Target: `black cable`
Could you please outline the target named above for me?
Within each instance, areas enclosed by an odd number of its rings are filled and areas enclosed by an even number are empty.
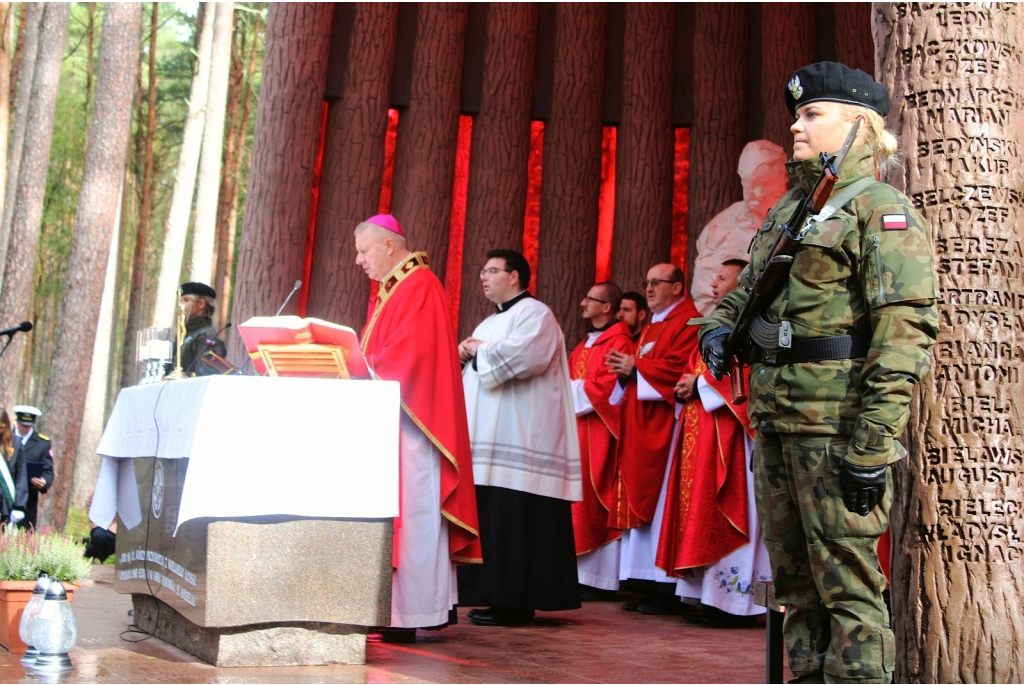
[[[159,459],[160,429],[157,417],[157,412],[162,395],[170,382],[166,380],[162,385],[154,403],[153,414],[153,422],[156,429],[156,445],[154,451],[154,459],[151,476],[150,493],[150,510],[147,514],[146,535],[143,563],[144,571],[148,571],[148,559],[150,528],[153,517],[152,504],[152,493],[155,482],[156,467]],[[129,624],[128,629],[119,633],[119,638],[123,641],[135,643],[147,640],[151,637],[155,637],[155,632],[146,631],[133,624]],[[156,601],[156,617],[154,623],[154,631],[159,627],[160,603],[157,597],[160,587],[154,593],[148,572],[145,575],[146,584],[150,594]],[[146,636],[138,639],[129,639],[124,636],[128,634],[141,634]]]

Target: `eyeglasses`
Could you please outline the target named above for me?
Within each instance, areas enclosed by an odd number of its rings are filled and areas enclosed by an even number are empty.
[[[642,282],[642,286],[645,288],[649,286],[652,287],[656,287],[663,283],[673,284],[675,283],[679,283],[679,281],[663,279],[652,278]]]
[[[597,298],[587,295],[585,300],[606,304],[608,303],[608,301]]]
[[[501,269],[492,267],[490,268],[485,268],[481,269],[479,273],[479,277],[482,278],[486,275],[492,277],[502,272],[510,273],[511,271],[507,269]]]

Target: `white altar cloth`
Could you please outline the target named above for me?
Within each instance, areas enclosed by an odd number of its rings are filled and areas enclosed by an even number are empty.
[[[129,530],[142,520],[132,458],[190,459],[182,491],[177,526],[194,518],[290,515],[320,518],[390,518],[398,515],[398,465],[400,398],[398,382],[231,376],[214,376],[125,388],[120,392],[97,450],[103,458],[89,517],[94,524],[106,529],[118,513]]]

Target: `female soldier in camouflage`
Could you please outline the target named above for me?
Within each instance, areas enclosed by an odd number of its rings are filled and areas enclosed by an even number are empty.
[[[897,161],[897,143],[882,120],[889,107],[887,91],[866,74],[836,63],[822,62],[799,69],[784,89],[793,116],[794,156],[787,165],[793,187],[772,210],[752,242],[750,265],[740,274],[740,287],[725,298],[701,329],[701,352],[710,370],[724,371],[723,345],[780,229],[821,174],[820,152],[836,153],[859,116],[864,119],[829,201],[838,210],[812,224],[795,255],[788,282],[752,328],[749,414],[757,435],[753,460],[760,524],[772,565],[776,598],[786,607],[784,630],[791,669],[799,682],[891,682],[894,663],[894,640],[882,594],[885,584],[876,553],[877,538],[887,529],[892,486],[888,465],[906,455],[898,440],[907,422],[912,387],[930,371],[930,348],[938,334],[934,276],[928,226],[904,195],[874,176]]]

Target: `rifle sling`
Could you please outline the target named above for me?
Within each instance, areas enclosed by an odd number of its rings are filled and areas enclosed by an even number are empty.
[[[790,339],[788,325],[784,335],[780,336],[780,330],[784,324],[771,324],[758,314],[752,321],[749,332],[759,362],[777,365],[797,363],[807,363],[865,357],[870,346],[870,336],[861,336],[842,335],[810,339]],[[838,211],[877,182],[873,177],[864,177],[846,187],[831,199],[812,221],[819,222],[828,220]]]
[[[879,182],[872,177],[864,177],[844,188],[839,193],[829,200],[819,213],[811,219],[818,223],[830,219],[836,212],[865,191],[871,186]]]

